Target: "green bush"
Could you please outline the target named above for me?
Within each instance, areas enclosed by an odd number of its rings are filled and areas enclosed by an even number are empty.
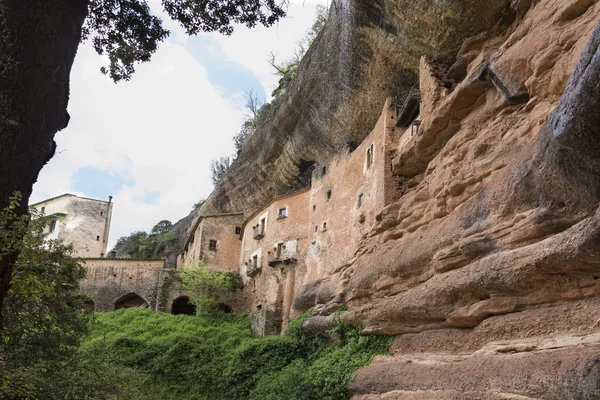
[[[90,334],[83,343],[81,350],[83,359],[93,359],[105,365],[120,366],[130,374],[121,396],[114,399],[144,398],[183,399],[232,399],[276,400],[347,399],[346,385],[358,368],[369,363],[376,354],[385,354],[391,342],[391,337],[362,335],[359,329],[340,324],[327,335],[307,332],[300,327],[306,315],[290,323],[288,330],[284,336],[261,337],[252,334],[248,316],[224,314],[193,317],[182,315],[175,316],[143,309],[127,309],[109,313],[99,314]]]

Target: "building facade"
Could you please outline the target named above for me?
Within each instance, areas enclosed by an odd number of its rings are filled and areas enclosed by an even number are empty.
[[[48,239],[61,239],[65,242],[73,245],[75,257],[84,258],[101,258],[106,256],[113,207],[112,196],[106,201],[91,199],[69,194],[65,194],[30,205],[30,207],[36,209],[48,222],[45,229]]]
[[[378,222],[378,214],[398,197],[399,185],[392,174],[391,163],[406,130],[397,123],[398,110],[388,101],[375,127],[359,146],[340,155],[325,164],[314,166],[310,186],[277,199],[252,215],[228,214],[205,216],[199,219],[178,259],[178,267],[192,264],[202,259],[207,267],[212,270],[240,272],[244,286],[243,290],[237,294],[237,311],[252,312],[254,332],[265,335],[276,334],[284,330],[290,320],[309,308],[295,301],[296,297],[312,283],[327,280],[336,271],[349,265],[360,249],[360,243]],[[327,296],[327,293],[319,293],[315,296]]]

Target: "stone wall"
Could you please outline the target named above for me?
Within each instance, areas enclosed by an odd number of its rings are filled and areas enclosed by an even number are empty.
[[[134,298],[140,298],[144,301],[142,306],[150,308],[156,311],[170,311],[172,303],[176,298],[185,295],[177,279],[173,270],[164,269],[164,260],[144,260],[110,259],[104,258],[100,259],[84,259],[87,275],[80,283],[80,290],[94,302],[96,311],[114,311],[116,305]]]
[[[204,216],[198,221],[193,233],[188,240],[184,248],[184,252],[179,255],[178,260],[178,267],[193,264],[203,259],[204,266],[211,270],[220,271],[237,271],[239,261],[241,229],[244,220],[242,214],[220,214],[218,215]]]
[[[251,311],[257,314],[253,324],[256,332],[278,333],[282,326],[286,326],[292,314],[291,306],[296,286],[295,275],[302,276],[306,270],[304,260],[308,246],[309,206],[309,193],[306,189],[291,195],[282,197],[271,204],[268,208],[261,210],[247,220],[244,224],[239,263],[239,270],[244,282],[243,296],[246,300],[246,311]],[[264,235],[255,236],[255,230],[261,223],[264,219]],[[285,217],[279,214],[285,208]],[[256,255],[256,265],[252,259]]]

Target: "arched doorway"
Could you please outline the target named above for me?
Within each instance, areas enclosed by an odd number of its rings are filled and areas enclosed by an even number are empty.
[[[147,307],[148,303],[140,296],[134,293],[129,293],[119,298],[115,303],[115,311],[123,308],[142,307]]]
[[[219,303],[218,306],[218,308],[221,312],[226,313],[231,313],[232,311],[231,307],[224,303]]]
[[[174,300],[172,307],[172,314],[177,315],[196,315],[196,307],[189,301],[189,297],[183,296]]]
[[[86,300],[82,306],[82,310],[85,311],[91,312],[95,310],[95,304],[93,300],[89,299],[87,300]]]

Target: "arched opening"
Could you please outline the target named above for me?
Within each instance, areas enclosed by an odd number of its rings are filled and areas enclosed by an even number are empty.
[[[172,314],[177,315],[196,315],[196,307],[192,304],[187,296],[183,296],[178,298],[173,302],[172,307]]]
[[[221,312],[226,313],[231,313],[232,311],[231,307],[223,303],[219,303],[218,306],[218,308]]]
[[[147,307],[148,305],[146,301],[140,296],[134,293],[130,293],[125,295],[118,299],[115,303],[115,311],[123,308],[142,307]]]
[[[85,301],[81,308],[82,308],[83,311],[86,311],[91,312],[95,310],[95,302],[90,299],[89,299]]]

